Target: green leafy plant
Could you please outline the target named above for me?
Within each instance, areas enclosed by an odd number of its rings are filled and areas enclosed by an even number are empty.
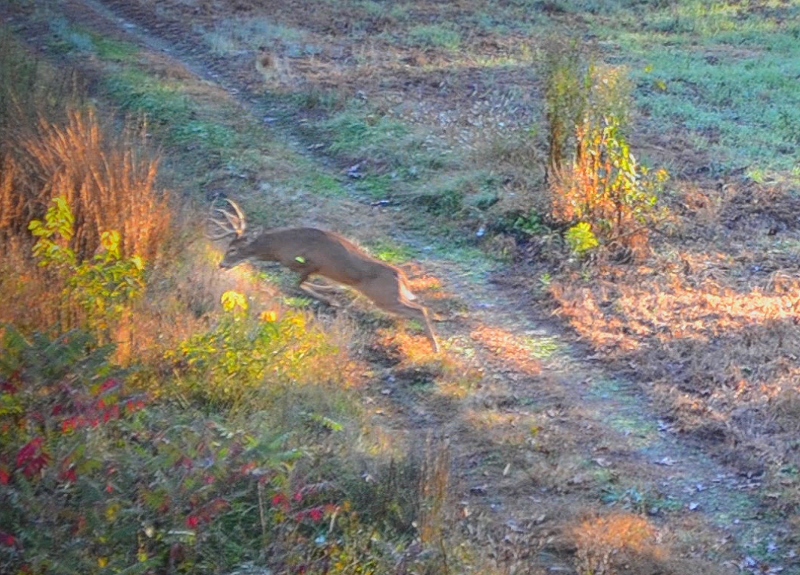
[[[527,236],[539,235],[547,232],[549,230],[543,222],[541,215],[534,211],[530,211],[527,215],[523,214],[519,215],[513,222],[512,229]]]
[[[592,231],[590,224],[584,222],[580,222],[573,226],[566,232],[565,237],[566,241],[572,252],[579,256],[583,256],[599,246],[597,239]]]
[[[45,217],[45,221],[33,220],[29,226],[31,233],[38,239],[32,250],[41,267],[50,268],[65,282],[62,292],[62,331],[84,324],[103,338],[114,324],[129,310],[132,303],[145,291],[145,265],[143,259],[137,256],[122,258],[120,233],[113,231],[103,232],[101,236],[101,250],[89,260],[81,262],[69,245],[73,235],[74,217],[65,198],[55,198]]]
[[[175,362],[180,374],[177,389],[188,392],[190,396],[221,406],[235,407],[269,383],[316,381],[328,381],[332,375],[320,372],[326,364],[325,358],[337,355],[338,349],[319,328],[309,326],[304,314],[290,311],[279,318],[276,312],[265,312],[253,318],[247,298],[238,292],[229,291],[222,295],[223,317],[213,330],[190,337],[175,350],[167,352],[167,359]]]

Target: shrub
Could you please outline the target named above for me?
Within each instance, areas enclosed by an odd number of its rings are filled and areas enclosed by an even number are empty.
[[[128,386],[130,374],[112,366],[113,346],[99,346],[90,334],[75,330],[54,339],[39,334],[28,338],[7,325],[0,334],[0,572],[64,573],[137,572],[227,572],[245,563],[265,564],[279,572],[355,574],[388,573],[403,551],[397,544],[383,544],[379,518],[365,520],[349,501],[341,483],[305,481],[293,471],[307,450],[289,446],[290,436],[276,429],[271,418],[263,413],[234,418],[161,402]]]
[[[269,512],[266,502],[297,492],[290,480],[293,463],[304,453],[285,447],[286,436],[277,434],[261,421],[245,422],[246,431],[229,427],[223,418],[206,416],[185,408],[178,410],[154,403],[144,395],[132,393],[126,384],[127,374],[108,363],[114,347],[97,347],[91,335],[76,330],[53,340],[39,334],[28,339],[8,326],[3,331],[0,366],[0,573],[90,573],[133,569],[137,572],[171,569],[217,571],[258,556],[278,523],[300,521]],[[302,508],[313,522],[319,511]]]
[[[582,65],[575,48],[563,52],[555,51],[548,61],[547,115],[549,130],[549,152],[548,180],[551,196],[551,213],[555,220],[573,226],[580,223],[590,226],[572,227],[568,241],[583,255],[598,244],[627,254],[640,255],[648,247],[650,228],[665,215],[657,207],[658,197],[669,175],[663,169],[651,174],[646,166],[639,164],[631,151],[625,135],[630,113],[630,86],[623,69]]]
[[[144,292],[144,261],[139,257],[122,258],[119,233],[115,231],[102,232],[101,241],[101,251],[89,260],[80,262],[74,251],[68,247],[73,237],[74,218],[65,198],[56,198],[47,213],[44,222],[33,220],[28,227],[38,240],[32,251],[40,266],[51,269],[59,283],[64,286],[60,295],[60,321],[56,331],[60,333],[76,327],[86,327],[102,340],[106,340],[112,327],[130,310],[131,303]]]
[[[255,393],[272,384],[291,383],[295,385],[314,382],[326,382],[338,377],[337,371],[330,368],[338,362],[339,350],[319,327],[309,325],[304,314],[291,312],[279,317],[277,313],[268,311],[253,318],[246,296],[230,291],[222,295],[224,316],[211,331],[192,336],[176,349],[167,353],[167,359],[173,361],[179,376],[176,389],[181,393],[218,407],[232,408],[245,406]]]

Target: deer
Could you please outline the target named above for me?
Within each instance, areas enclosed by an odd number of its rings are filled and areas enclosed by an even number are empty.
[[[401,269],[372,257],[346,238],[336,233],[311,227],[294,227],[248,230],[244,213],[235,201],[225,198],[233,211],[213,206],[207,222],[220,230],[215,234],[206,234],[213,241],[233,236],[220,264],[221,269],[230,269],[248,260],[278,263],[299,275],[298,288],[313,298],[332,307],[337,305],[316,290],[331,289],[306,283],[311,275],[316,275],[353,288],[368,298],[379,308],[392,314],[419,321],[423,326],[434,353],[439,353],[439,345],[432,328],[428,310],[414,301],[417,297],[409,290],[407,277]]]

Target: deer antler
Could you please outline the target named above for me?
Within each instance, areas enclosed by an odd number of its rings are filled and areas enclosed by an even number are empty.
[[[234,235],[233,236],[241,237],[245,232],[246,228],[246,220],[242,211],[236,203],[226,197],[226,201],[233,207],[235,214],[218,207],[214,207],[213,202],[207,219],[208,223],[213,223],[221,229],[219,233],[214,235],[206,233],[206,236],[212,240],[217,240]],[[218,212],[225,217],[226,222],[212,217],[213,212]]]

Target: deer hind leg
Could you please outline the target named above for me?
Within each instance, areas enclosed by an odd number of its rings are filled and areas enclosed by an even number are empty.
[[[419,320],[422,323],[434,353],[439,353],[440,350],[438,342],[432,328],[427,309],[423,306],[412,302],[404,298],[399,298],[398,300],[387,304],[381,303],[380,307],[386,311],[411,319]]]

